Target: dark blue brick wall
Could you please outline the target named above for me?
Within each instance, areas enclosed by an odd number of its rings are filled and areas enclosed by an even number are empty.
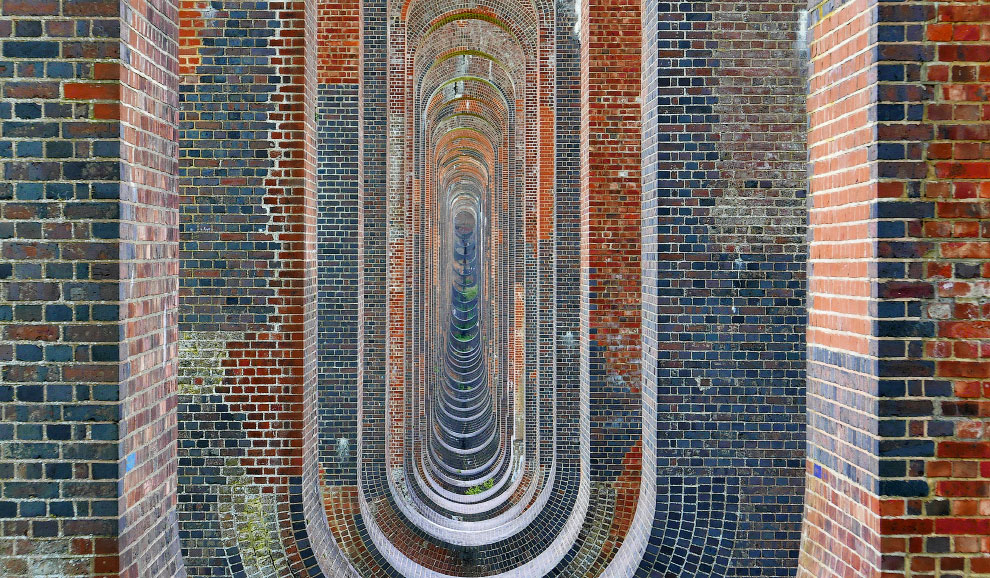
[[[317,222],[318,260],[318,378],[320,459],[328,484],[355,486],[357,482],[357,420],[358,314],[358,125],[359,101],[358,86],[352,84],[319,85],[317,109],[318,143],[318,218]]]
[[[658,3],[651,4],[643,20],[647,47],[644,93],[644,373],[656,382],[657,418],[657,508],[647,552],[635,576],[793,576],[800,536],[804,474],[805,179],[803,117],[804,71],[798,37],[800,6],[791,3],[773,4],[773,35],[753,24],[769,19],[762,3],[739,6]],[[758,99],[776,98],[781,106],[765,106]]]

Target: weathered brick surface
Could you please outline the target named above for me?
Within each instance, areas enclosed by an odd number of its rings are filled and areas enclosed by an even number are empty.
[[[644,13],[643,146],[643,373],[656,436],[644,441],[644,460],[656,456],[656,509],[640,574],[686,576],[737,575],[792,576],[800,532],[803,469],[805,204],[804,93],[805,75],[800,4],[792,2],[757,3],[661,4]]]
[[[983,2],[824,2],[807,8],[794,2],[655,4],[618,0],[574,2],[477,0],[1,0],[0,30],[0,574],[14,576],[649,576],[947,576],[988,574],[986,399],[987,155],[987,9]]]
[[[978,575],[984,572],[986,529],[979,524],[977,501],[987,487],[979,465],[986,448],[980,411],[981,379],[987,372],[978,345],[983,315],[978,303],[987,255],[981,251],[983,155],[979,153],[987,120],[979,86],[987,39],[979,33],[987,16],[981,4],[911,2],[894,4],[854,2],[834,10],[825,4],[814,11],[813,75],[811,109],[812,190],[816,193],[812,254],[817,256],[812,284],[815,305],[809,322],[812,361],[822,366],[813,373],[817,416],[809,437],[809,480],[808,511],[802,561],[803,572],[895,576]],[[845,503],[856,515],[848,516],[830,504]]]
[[[177,256],[176,11],[171,2],[23,2],[11,0],[2,4],[2,86],[0,158],[4,175],[0,190],[3,238],[2,353],[3,430],[0,434],[3,541],[0,568],[5,576],[75,575],[182,576],[175,515],[175,392]]]
[[[582,1],[578,16],[580,43],[580,146],[579,151],[580,293],[579,374],[581,394],[589,399],[582,409],[590,423],[582,426],[582,442],[591,454],[584,475],[590,479],[593,503],[600,500],[611,502],[604,516],[585,515],[581,534],[572,549],[575,557],[560,564],[556,571],[563,575],[598,575],[613,562],[620,573],[630,573],[643,550],[630,529],[641,496],[645,511],[651,510],[651,494],[639,495],[642,472],[642,414],[644,390],[640,366],[641,346],[641,240],[639,224],[641,208],[641,130],[640,81],[642,42],[641,2],[607,1]],[[619,553],[627,540],[635,545],[626,545],[626,556]]]
[[[218,556],[231,571],[286,575],[320,575],[319,564],[308,545],[302,500],[304,395],[316,386],[316,173],[315,136],[317,87],[315,49],[317,13],[313,2],[204,2],[189,0],[180,3],[180,105],[181,284],[180,293],[180,348],[191,352],[221,346],[216,368],[194,363],[183,365],[179,415],[180,532],[189,575],[212,575]]]
[[[981,302],[988,273],[985,243],[987,157],[982,151],[990,123],[984,93],[989,41],[985,33],[989,13],[983,3],[916,3],[878,8],[877,180],[877,257],[883,265],[878,270],[876,331],[880,372],[879,407],[882,566],[886,575],[979,575],[987,572],[989,528],[980,522],[979,500],[990,488],[983,460],[988,452],[980,380],[990,375],[979,340],[983,338],[987,309]]]

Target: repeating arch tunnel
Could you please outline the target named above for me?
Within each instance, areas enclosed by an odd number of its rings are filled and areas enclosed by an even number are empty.
[[[280,489],[289,503],[297,551],[258,547],[244,536],[251,523],[243,508],[229,508],[236,531],[216,527],[216,548],[251,575],[302,566],[327,576],[702,576],[727,574],[730,568],[760,567],[763,576],[786,575],[794,569],[803,477],[797,424],[769,434],[729,468],[726,455],[746,453],[745,435],[759,436],[761,417],[730,416],[740,394],[701,348],[671,365],[658,362],[683,335],[663,335],[700,312],[685,302],[680,314],[663,309],[662,277],[639,263],[645,231],[676,233],[691,223],[648,221],[642,189],[642,86],[655,81],[640,77],[643,23],[640,3],[576,4],[526,0],[367,0],[317,4],[316,150],[317,356],[315,387],[303,387],[302,472]],[[226,3],[185,2],[191,24],[201,25],[186,45],[188,82],[210,93],[233,48],[216,53],[211,28],[251,17]],[[789,411],[799,412],[800,340],[789,340],[782,362],[757,354],[749,366],[778,381]],[[753,279],[782,289],[777,320],[768,317],[761,327],[788,336],[800,329],[782,322],[799,300],[800,254],[782,273]],[[797,164],[782,170],[783,210],[800,219]],[[180,542],[206,552],[195,509],[180,510]],[[200,130],[202,99],[186,97],[186,135]],[[734,327],[735,341],[708,350],[743,351],[761,338]],[[716,416],[685,430],[682,424],[705,398]],[[180,439],[180,480],[194,479],[200,472]],[[207,574],[215,561],[186,556],[186,571]],[[278,517],[278,503],[263,501],[255,521]],[[203,219],[190,211],[185,237],[193,241]],[[760,500],[774,493],[774,523],[767,523]],[[798,235],[800,227],[777,229],[770,222],[764,235]],[[180,407],[180,424],[202,401],[195,397]],[[688,384],[705,382],[725,390],[708,396]],[[188,158],[188,185],[208,176],[194,175],[195,159]],[[181,492],[210,494],[217,490],[189,484]],[[770,479],[749,477],[763,466],[774,468]],[[753,249],[754,271],[769,255]],[[663,376],[664,367],[697,367]],[[279,525],[270,525],[267,534],[276,544]],[[236,559],[220,544],[235,541]],[[756,304],[729,296],[730,305]]]
[[[987,4],[961,0],[680,2],[612,0],[2,0],[0,15],[0,575],[144,578],[609,578],[990,576],[988,433],[988,209]]]
[[[684,337],[660,334],[698,314],[686,305],[659,325],[642,325],[662,311],[664,291],[639,263],[646,221],[643,185],[641,78],[642,22],[639,3],[576,4],[526,0],[372,0],[306,3],[317,23],[314,94],[316,195],[316,367],[301,381],[301,469],[294,478],[289,462],[270,471],[229,469],[218,481],[241,484],[257,497],[252,508],[227,504],[226,489],[201,483],[209,448],[229,453],[202,432],[203,407],[231,397],[225,380],[180,400],[180,483],[179,534],[186,572],[208,575],[218,556],[252,576],[303,568],[315,576],[548,576],[715,575],[755,564],[766,576],[791,573],[800,526],[801,461],[797,425],[773,434],[728,470],[723,457],[746,446],[703,425],[687,430],[678,425],[701,399],[688,383],[709,382],[728,389],[709,398],[724,428],[757,434],[761,417],[729,417],[737,393],[712,363],[660,378],[662,351]],[[194,139],[213,129],[216,83],[225,81],[224,92],[257,90],[231,57],[250,46],[226,41],[250,25],[271,27],[263,6],[186,0],[180,29],[191,27],[179,52],[184,80],[182,134]],[[183,296],[186,352],[211,339],[233,358],[256,346],[255,324],[226,321],[205,332],[203,299],[228,293],[198,282],[189,270]],[[184,248],[191,259],[204,249],[204,228],[219,205],[209,179],[233,175],[199,171],[200,157],[182,151],[186,194]],[[795,412],[800,340],[791,340],[782,363],[756,357],[754,366],[777,377]],[[798,303],[799,259],[769,281]],[[776,528],[766,524],[757,500],[779,493]],[[183,376],[201,384],[202,355],[189,353]],[[220,494],[215,520],[201,518],[197,504]],[[279,130],[274,112],[254,126],[270,135]],[[789,190],[781,207],[799,217],[797,192]],[[775,468],[772,479],[745,478],[762,464]],[[735,328],[738,352],[759,339]],[[784,168],[782,186],[800,186],[798,173]],[[677,362],[688,368],[708,355],[700,351]],[[240,218],[220,217],[219,229],[240,227]],[[246,417],[251,404],[220,407]],[[246,447],[266,451],[275,444],[253,440]],[[783,335],[799,330],[781,323],[773,330]],[[278,518],[293,520],[289,540]],[[291,425],[273,439],[293,438]],[[765,234],[798,234],[800,227]],[[756,248],[753,263],[769,260]]]

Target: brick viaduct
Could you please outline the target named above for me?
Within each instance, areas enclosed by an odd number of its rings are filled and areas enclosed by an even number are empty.
[[[0,0],[0,572],[1,576],[239,577],[945,577],[990,575],[990,5],[983,0],[754,0],[750,1],[528,0]]]

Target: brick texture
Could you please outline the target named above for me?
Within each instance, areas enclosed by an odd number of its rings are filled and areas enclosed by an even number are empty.
[[[977,503],[986,486],[979,464],[985,450],[979,400],[986,369],[978,345],[982,316],[976,295],[987,272],[981,246],[981,135],[987,121],[978,88],[986,40],[978,33],[987,14],[981,4],[911,2],[894,5],[853,2],[834,9],[826,4],[815,8],[811,114],[812,186],[816,201],[812,216],[815,300],[809,322],[812,362],[816,364],[815,398],[814,428],[810,430],[808,514],[802,554],[802,572],[896,576],[977,575],[985,572],[984,535]]]
[[[0,565],[4,576],[70,575],[147,577],[184,575],[176,527],[176,409],[177,192],[177,14],[175,5],[165,0],[144,3],[65,0],[32,2],[7,1],[2,4],[2,86],[0,158],[5,178],[0,186],[3,302],[0,306],[3,420],[0,429],[3,543]]]
[[[793,2],[756,3],[662,4],[644,13],[643,143],[643,378],[655,431],[644,443],[644,456],[656,460],[656,506],[639,575],[710,576],[792,576],[800,537],[804,454],[805,348],[804,338],[806,179],[804,135],[805,54],[800,5]]]
[[[670,3],[605,0],[0,0],[0,576],[531,577],[990,576],[987,313],[989,8],[981,1]]]
[[[205,2],[186,0],[180,3],[180,197],[180,349],[179,444],[180,530],[187,571],[194,576],[211,575],[218,564],[237,571],[281,575],[319,574],[319,563],[309,546],[302,501],[304,396],[316,385],[316,140],[316,48],[317,8],[312,2]]]

